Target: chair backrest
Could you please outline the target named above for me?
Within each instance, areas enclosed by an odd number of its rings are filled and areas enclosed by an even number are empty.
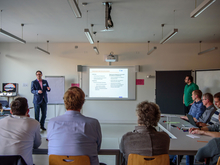
[[[220,158],[219,156],[218,161],[216,165],[220,165]]]
[[[89,157],[84,155],[82,156],[69,156],[53,155],[49,155],[49,165],[90,165],[90,159]]]
[[[3,165],[27,165],[22,156],[18,155],[0,155],[0,164]]]
[[[170,164],[169,155],[167,154],[158,155],[154,156],[144,156],[136,154],[129,154],[128,160],[128,164],[126,165],[168,165]]]

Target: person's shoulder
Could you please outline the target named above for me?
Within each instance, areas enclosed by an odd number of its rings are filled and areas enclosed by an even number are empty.
[[[157,132],[157,136],[158,135],[162,138],[169,138],[170,139],[169,135],[165,132]]]
[[[131,136],[135,136],[137,133],[137,131],[133,130],[135,131],[131,131],[126,133],[122,136],[122,138],[126,138]]]
[[[34,119],[29,117],[28,117],[23,118],[27,121],[24,121],[29,125],[34,126],[38,126],[39,124],[39,122],[38,121]]]
[[[55,117],[51,118],[49,121],[49,122],[53,122],[63,120],[65,118],[65,114]]]
[[[99,125],[99,123],[98,119],[90,117],[89,117],[82,115],[85,119],[87,122],[92,123],[98,123]]]
[[[37,79],[36,79],[31,82],[33,83],[37,82]]]

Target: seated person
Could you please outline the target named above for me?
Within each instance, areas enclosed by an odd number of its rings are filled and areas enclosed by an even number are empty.
[[[40,123],[34,119],[27,117],[29,112],[28,107],[27,99],[23,97],[17,97],[11,104],[11,111],[12,115],[4,118],[0,120],[0,140],[1,144],[0,151],[0,155],[21,155],[25,161],[28,165],[33,165],[32,153],[32,149],[34,148],[38,148],[41,144],[40,125]]]
[[[86,155],[90,157],[90,161],[91,165],[99,165],[98,153],[100,149],[101,143],[102,138],[100,125],[97,119],[90,118],[85,116],[80,113],[85,100],[85,95],[83,91],[79,88],[74,86],[70,88],[65,92],[64,97],[64,103],[67,110],[64,115],[63,115],[50,119],[49,124],[48,122],[47,137],[49,142],[48,145],[48,154],[61,155],[75,156],[80,155]]]
[[[188,114],[192,115],[196,120],[199,120],[200,116],[201,117],[205,110],[205,106],[203,104],[201,99],[202,95],[202,92],[199,90],[194,90],[192,93],[192,98],[194,102],[192,105]],[[188,117],[186,116],[181,116],[182,119],[184,119],[188,120]]]
[[[208,142],[205,146],[199,149],[195,157],[195,159],[201,162],[202,162],[206,161],[206,163],[208,162],[209,165],[216,165],[219,157],[220,155],[220,138],[214,138]]]
[[[203,101],[203,104],[206,108],[205,112],[202,115],[198,120],[195,118],[194,117],[195,122],[198,122],[195,124],[199,125],[199,123],[208,123],[210,120],[212,116],[215,112],[217,110],[213,103],[213,95],[209,93],[205,93],[203,96],[202,103]]]
[[[215,111],[213,115],[212,115],[210,120],[207,124],[199,122],[198,125],[199,126],[206,126],[211,125],[217,123],[219,123],[220,125],[219,121],[219,117],[220,109],[219,109]],[[220,106],[217,105],[220,103],[220,92],[216,93],[214,96],[214,100],[215,104],[217,107],[218,109]]]
[[[130,154],[137,154],[141,155],[150,156],[165,154],[168,154],[169,148],[170,138],[167,133],[163,132],[158,132],[155,128],[157,125],[160,118],[160,114],[159,106],[156,104],[151,102],[145,101],[144,101],[137,105],[136,113],[137,111],[138,121],[138,126],[136,126],[134,131],[124,134],[121,140],[120,146],[120,150],[123,155],[124,160],[123,161],[124,164],[127,164],[128,156]]]
[[[196,156],[196,159],[203,162],[204,158],[210,158],[210,164],[216,164],[217,161],[219,156],[216,155],[220,155],[220,150],[219,152],[220,144],[220,126],[219,122],[217,122],[214,124],[209,126],[205,126],[201,128],[190,128],[189,131],[190,133],[195,134],[207,135],[216,138],[214,139],[213,139],[204,147],[199,150]],[[217,108],[220,108],[220,91],[218,94],[217,92],[214,96],[215,106],[216,104]],[[220,122],[220,117],[219,120]],[[214,146],[216,147],[213,147]],[[212,148],[209,148],[210,147]],[[207,149],[208,148],[210,149]],[[207,153],[208,152],[210,153]]]

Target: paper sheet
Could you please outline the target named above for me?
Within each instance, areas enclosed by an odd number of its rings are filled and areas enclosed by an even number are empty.
[[[189,135],[185,135],[187,136],[194,139],[196,138],[200,138],[201,137],[197,136],[191,134],[187,134]]]

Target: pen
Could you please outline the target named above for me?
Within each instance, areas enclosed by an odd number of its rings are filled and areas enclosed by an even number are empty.
[[[197,140],[197,142],[201,142],[208,143],[208,141],[201,141]]]

